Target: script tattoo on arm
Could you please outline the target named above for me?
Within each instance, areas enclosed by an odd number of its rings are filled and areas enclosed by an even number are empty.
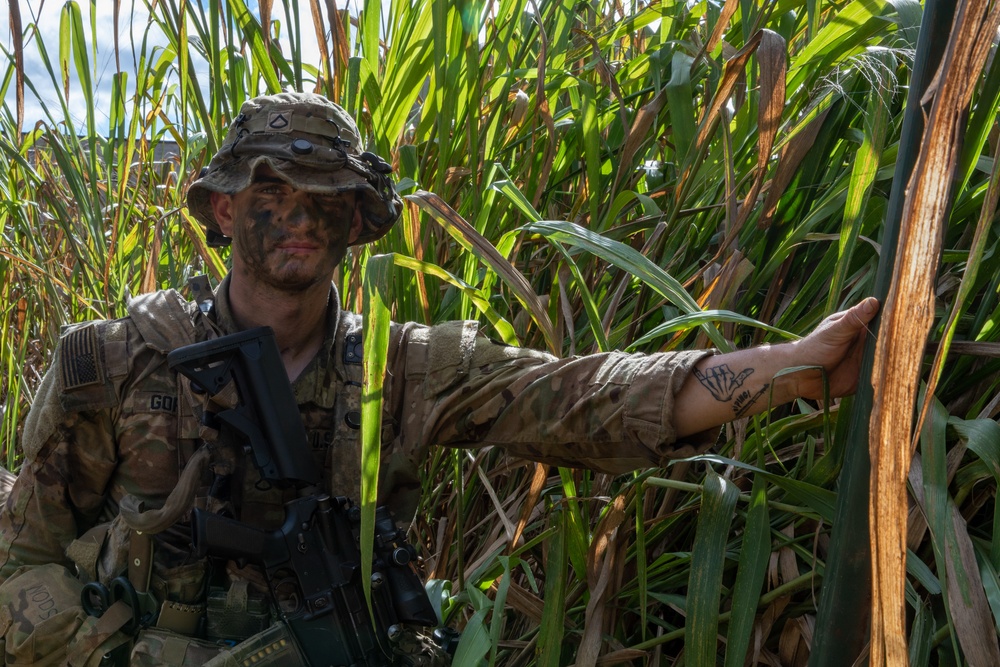
[[[764,384],[758,391],[752,394],[749,390],[742,391],[735,399],[732,406],[736,417],[742,417],[769,388],[769,384]]]
[[[738,373],[734,373],[726,363],[701,370],[694,369],[694,374],[698,380],[712,395],[718,402],[732,402],[733,410],[737,417],[743,416],[769,388],[769,384],[765,384],[757,390],[753,392],[747,389],[737,393],[747,378],[754,373],[755,369],[747,367]]]

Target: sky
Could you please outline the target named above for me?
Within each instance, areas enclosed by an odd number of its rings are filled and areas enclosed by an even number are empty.
[[[85,25],[89,26],[92,10],[97,24],[98,41],[96,58],[92,64],[94,74],[97,109],[105,109],[110,98],[111,86],[115,65],[113,50],[114,41],[113,0],[77,0]],[[11,53],[13,44],[10,28],[10,3],[17,3],[20,8],[22,27],[26,28],[30,23],[37,23],[42,42],[49,52],[50,59],[56,61],[58,56],[60,13],[67,0],[0,0],[0,44],[6,52]],[[25,128],[46,117],[39,98],[58,119],[62,117],[56,89],[38,51],[37,44],[25,43],[25,76],[33,81],[38,89],[38,99],[26,86],[25,112]],[[119,35],[122,52],[122,70],[128,70],[131,66],[130,32],[138,49],[149,18],[144,3],[138,0],[122,0]],[[86,104],[77,84],[72,81],[69,95],[71,119],[78,125],[84,124]],[[307,62],[315,61],[310,52],[318,54],[318,48],[312,41],[312,29],[303,29],[303,59]],[[285,17],[281,0],[277,0],[272,11],[273,18]],[[12,84],[4,100],[13,111],[16,103]],[[152,36],[150,45],[167,43],[165,38]],[[247,3],[253,12],[257,12],[257,1]],[[107,120],[106,116],[98,119],[98,125]],[[0,72],[6,72],[8,67],[3,67]]]

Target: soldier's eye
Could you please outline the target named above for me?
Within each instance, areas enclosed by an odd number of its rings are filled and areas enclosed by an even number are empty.
[[[345,204],[346,200],[343,195],[337,194],[339,195],[317,195],[314,200],[320,205],[324,207],[330,207],[341,206]]]

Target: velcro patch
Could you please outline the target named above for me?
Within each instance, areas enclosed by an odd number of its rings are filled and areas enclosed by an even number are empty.
[[[478,321],[450,321],[435,325],[427,330],[428,352],[428,372],[424,382],[424,397],[429,398],[447,389],[468,373],[478,331]]]
[[[292,128],[292,111],[271,111],[268,116],[267,129],[271,132],[289,132]]]
[[[171,394],[159,392],[145,391],[133,391],[126,400],[125,408],[130,411],[136,413],[152,413],[161,412],[175,414],[178,408],[178,400],[176,396]]]
[[[62,349],[61,356],[61,372],[64,390],[69,391],[101,382],[103,375],[96,331],[96,326],[86,326],[73,330],[66,334],[61,342]]]

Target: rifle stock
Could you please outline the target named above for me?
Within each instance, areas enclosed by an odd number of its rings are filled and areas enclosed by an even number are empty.
[[[223,391],[233,381],[239,394],[239,404],[234,408],[217,413],[217,418],[244,436],[263,478],[273,483],[307,485],[319,483],[319,473],[309,453],[305,431],[271,327],[260,327],[242,332],[182,347],[167,354],[169,366],[189,378],[193,385],[213,396]]]

